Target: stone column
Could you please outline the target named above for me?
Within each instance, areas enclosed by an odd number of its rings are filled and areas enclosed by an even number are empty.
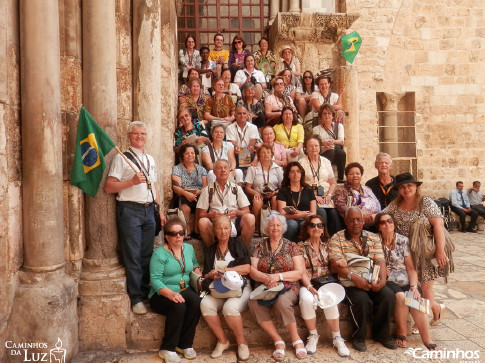
[[[161,52],[160,13],[160,0],[133,0],[133,116],[135,120],[140,120],[146,123],[148,127],[147,152],[154,157],[158,167],[161,156],[160,140],[162,115],[161,110]]]
[[[21,0],[20,5],[20,45],[22,125],[22,151],[23,231],[23,266],[19,273],[19,285],[16,291],[8,327],[8,340],[23,342],[45,342],[49,348],[53,348],[60,338],[64,348],[68,347],[67,353],[69,361],[76,354],[78,347],[78,327],[76,306],[77,287],[73,279],[64,272],[63,181],[62,164],[62,134],[60,81],[59,9],[57,0]],[[47,349],[31,349],[28,354],[49,352]]]
[[[129,309],[129,300],[126,292],[124,270],[119,263],[117,252],[117,233],[115,213],[115,199],[113,195],[107,195],[102,190],[107,172],[106,172],[95,199],[87,195],[85,200],[86,236],[87,249],[83,261],[83,270],[81,275],[79,311],[80,323],[80,344],[82,349],[126,348],[125,332]],[[86,109],[115,142],[117,142],[117,96],[116,73],[116,33],[115,0],[82,0],[83,56],[83,103]],[[112,150],[107,159],[108,166],[116,152]]]
[[[345,129],[345,145],[347,156],[347,163],[359,161],[359,152],[360,148],[359,143],[360,128],[359,111],[358,75],[355,67],[351,67],[347,68],[343,68],[342,71],[345,75],[343,78],[346,86],[346,90],[342,96],[343,100],[344,110],[349,114],[344,125]]]
[[[289,0],[289,10],[287,11],[297,13],[301,12],[299,1],[300,0]]]
[[[270,10],[269,17],[270,15],[269,23],[271,24],[274,20],[276,18],[277,14],[279,11],[279,0],[270,0]]]
[[[281,0],[281,5],[280,12],[288,12],[289,6],[289,0]]]
[[[383,117],[381,119],[383,123],[381,130],[379,134],[383,136],[379,140],[381,143],[381,151],[388,153],[394,158],[399,156],[399,146],[398,142],[399,138],[398,119],[398,103],[405,94],[406,93],[388,93],[384,92],[380,94],[380,99],[384,109]]]

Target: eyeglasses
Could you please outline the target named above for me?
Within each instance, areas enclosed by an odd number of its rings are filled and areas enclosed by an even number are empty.
[[[308,227],[311,229],[317,228],[322,229],[324,228],[324,224],[322,223],[315,223],[311,222]]]
[[[234,41],[233,44],[240,44],[243,42],[241,41],[237,40],[239,41]]]
[[[392,218],[390,218],[386,220],[380,220],[379,223],[381,225],[383,225],[387,223],[388,224],[394,224],[394,222]]]
[[[279,85],[283,85],[284,87],[284,83],[282,82],[277,82],[273,85],[277,86]]]
[[[186,233],[182,230],[180,231],[169,231],[165,232],[165,235],[173,237],[178,236],[184,236],[185,234]]]
[[[303,76],[303,79],[313,79],[313,77],[311,76]]]
[[[146,133],[138,133],[130,132],[131,135],[138,136],[145,136],[148,134]]]

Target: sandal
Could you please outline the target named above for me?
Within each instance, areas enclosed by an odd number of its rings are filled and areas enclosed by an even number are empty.
[[[272,354],[273,359],[277,361],[283,361],[285,357],[285,351],[286,345],[285,347],[285,342],[280,340],[281,341],[276,341],[274,342],[275,348],[276,348]],[[283,345],[283,348],[277,348],[277,345]]]
[[[435,320],[433,317],[432,321],[431,319],[430,326],[437,326],[439,324],[441,316],[441,313],[445,310],[446,306],[443,304],[439,304],[440,307],[440,311],[438,315],[438,319]]]
[[[295,346],[295,354],[298,359],[301,359],[306,358],[307,354],[307,350],[305,349],[303,341],[301,339],[296,341],[295,340],[292,344],[294,348]],[[296,348],[296,344],[297,345],[300,344],[304,347],[298,348]]]
[[[398,346],[402,348],[406,348],[406,340],[407,342],[406,336],[400,335],[395,335],[393,338]]]
[[[428,350],[431,351],[435,351],[440,349],[437,349],[437,345],[435,343],[431,343],[427,345],[425,345]]]
[[[416,335],[420,334],[419,329],[415,327],[412,327],[411,332],[412,330],[412,334]]]

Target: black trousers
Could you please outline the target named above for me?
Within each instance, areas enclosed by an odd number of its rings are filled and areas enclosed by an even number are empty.
[[[336,145],[334,149],[325,151],[325,152],[321,154],[323,156],[328,159],[331,163],[332,165],[336,165],[337,169],[338,179],[343,181],[344,177],[344,173],[346,161],[346,153],[343,148],[342,148],[338,145]]]
[[[155,293],[150,300],[150,304],[153,310],[157,313],[166,316],[164,336],[161,345],[160,350],[164,350],[175,351],[176,347],[183,349],[192,347],[196,328],[200,318],[200,298],[198,294],[194,292],[191,288],[187,288],[180,293],[186,301],[183,303],[176,303],[163,296],[161,296]]]
[[[356,287],[345,287],[346,295],[346,301],[350,306],[352,318],[352,324],[354,327],[353,339],[358,340],[365,340],[367,332],[367,324],[369,319],[372,319],[372,335],[375,340],[380,341],[387,341],[390,337],[390,320],[394,312],[395,302],[395,296],[392,290],[385,285],[380,291],[376,292],[362,290]]]
[[[484,218],[485,218],[485,206],[483,205],[473,205],[472,204],[471,209],[477,212],[478,214]]]
[[[479,215],[479,214],[476,210],[472,208],[470,212],[467,213],[462,210],[464,209],[452,206],[451,208],[453,212],[454,212],[459,215],[461,228],[463,230],[465,230],[465,223],[466,215],[467,215],[471,216],[471,220],[469,225],[467,230],[471,230],[475,227],[477,219]]]

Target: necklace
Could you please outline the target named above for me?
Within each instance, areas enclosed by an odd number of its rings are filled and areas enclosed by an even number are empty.
[[[395,249],[396,233],[395,234],[394,232],[393,237],[389,246],[383,242],[382,241],[383,248],[384,246],[383,250],[385,257],[386,266],[390,265],[389,264],[390,259],[392,251]]]
[[[227,245],[224,252],[221,251],[219,246],[217,246],[216,252],[216,256],[217,260],[225,260],[225,258],[229,250]]]
[[[179,282],[179,284],[181,291],[185,290],[186,288],[185,279],[184,281],[185,269],[186,265],[185,261],[184,252],[183,254],[184,249],[182,245],[181,252],[181,258],[179,259],[175,254],[175,253],[170,244],[167,243],[169,249],[171,253],[174,258],[178,263],[181,269],[182,275],[181,273],[181,278]]]

